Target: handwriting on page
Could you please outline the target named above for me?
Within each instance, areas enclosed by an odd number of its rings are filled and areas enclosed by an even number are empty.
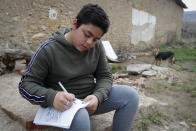
[[[55,110],[51,108],[49,108],[47,113],[47,117],[46,118],[45,117],[46,121],[57,122],[60,118],[62,116],[62,112],[60,111]]]
[[[42,108],[42,107],[38,110],[34,120],[34,123],[38,125],[46,125],[69,129],[71,125],[71,123],[76,113],[79,109],[84,108],[90,103],[90,101],[84,104],[83,104],[81,100],[77,99],[73,102],[73,105],[68,109],[64,111],[59,111],[53,108],[54,107]]]

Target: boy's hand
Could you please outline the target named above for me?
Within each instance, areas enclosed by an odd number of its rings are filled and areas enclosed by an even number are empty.
[[[55,109],[62,111],[67,109],[71,107],[73,102],[75,99],[75,95],[73,94],[61,91],[62,92],[58,92],[55,97],[54,99],[53,106]]]
[[[98,106],[98,98],[94,95],[90,95],[86,97],[83,101],[84,102],[90,101],[90,102],[86,108],[89,114],[89,115],[93,114],[96,110]]]

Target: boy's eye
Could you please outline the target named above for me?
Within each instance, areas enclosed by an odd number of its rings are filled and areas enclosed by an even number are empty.
[[[93,39],[94,43],[95,42],[99,39]]]
[[[88,37],[92,37],[88,34],[84,33],[85,37],[90,38]]]

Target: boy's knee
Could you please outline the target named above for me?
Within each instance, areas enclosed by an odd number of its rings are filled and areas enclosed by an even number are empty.
[[[126,100],[128,105],[129,102],[129,106],[130,105],[132,109],[137,109],[139,104],[139,96],[137,91],[133,88],[129,86],[125,86],[127,87],[124,87],[124,97],[123,95],[124,100]]]
[[[139,96],[137,91],[133,88],[131,88],[132,92],[131,90],[132,98],[135,102],[137,105],[138,107],[139,101]]]
[[[73,120],[71,127],[73,130],[73,128],[77,130],[79,129],[81,131],[90,131],[90,122],[89,115],[86,109],[80,109],[76,114]]]
[[[138,101],[139,101],[139,97],[138,93],[134,88],[130,87],[129,90],[130,90],[129,93],[132,98]]]

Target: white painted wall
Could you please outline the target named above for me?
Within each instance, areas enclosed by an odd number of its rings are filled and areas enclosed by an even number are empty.
[[[144,11],[136,10],[138,9],[133,8],[132,11],[132,31],[131,40],[132,44],[136,45],[141,41],[142,41],[146,43],[152,43],[154,40],[155,30],[156,20],[156,16],[154,16]]]

